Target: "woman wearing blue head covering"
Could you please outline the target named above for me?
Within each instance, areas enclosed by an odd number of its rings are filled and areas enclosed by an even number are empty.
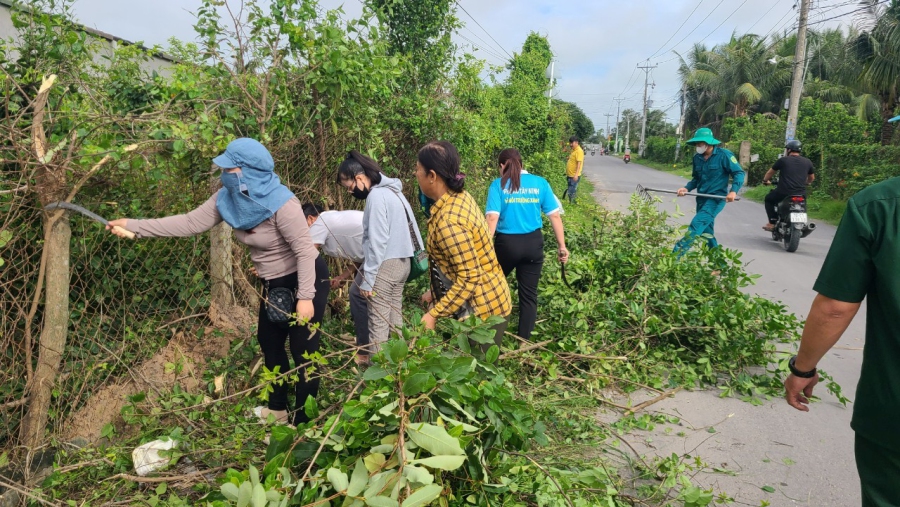
[[[231,142],[222,154],[213,159],[213,167],[221,170],[222,188],[196,209],[186,214],[156,219],[119,219],[111,221],[108,230],[117,225],[135,233],[137,238],[160,237],[181,237],[197,235],[224,221],[234,229],[236,239],[248,246],[255,267],[264,285],[259,311],[257,337],[264,355],[266,368],[284,373],[291,368],[285,349],[285,341],[289,336],[291,354],[296,365],[305,363],[304,354],[316,352],[319,347],[319,333],[313,334],[306,325],[293,325],[289,322],[279,322],[278,314],[272,317],[266,307],[269,293],[278,288],[287,288],[296,298],[296,313],[299,321],[322,322],[329,291],[329,275],[326,263],[319,255],[309,236],[307,223],[299,201],[274,172],[274,161],[268,150],[255,139],[241,138]],[[265,420],[271,413],[279,423],[288,421],[287,384],[273,385],[267,407],[257,407],[255,413]],[[310,395],[315,399],[319,386],[319,378],[307,378],[304,368],[295,387],[297,410],[294,414],[293,424],[309,422],[302,407]]]

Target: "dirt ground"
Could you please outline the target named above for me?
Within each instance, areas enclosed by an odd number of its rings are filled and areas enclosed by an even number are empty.
[[[213,326],[207,327],[201,338],[179,332],[170,340],[168,344],[149,359],[128,370],[128,375],[115,382],[106,385],[91,395],[85,406],[70,416],[63,426],[62,438],[68,442],[79,438],[92,444],[100,438],[102,428],[109,423],[116,424],[122,422],[120,414],[127,401],[127,397],[144,391],[151,401],[161,392],[169,391],[177,384],[187,392],[194,393],[203,388],[202,379],[205,367],[211,361],[225,357],[233,340],[248,333],[253,321],[251,314],[246,308],[233,308],[226,311],[213,305],[210,309],[209,316]],[[174,369],[165,367],[168,363],[180,366]]]

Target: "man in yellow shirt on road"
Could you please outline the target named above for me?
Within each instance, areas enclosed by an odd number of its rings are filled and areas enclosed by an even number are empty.
[[[578,138],[572,135],[569,139],[569,144],[571,151],[566,167],[566,171],[568,186],[565,195],[568,195],[570,202],[574,203],[578,183],[582,174],[584,159],[584,152],[580,145]]]

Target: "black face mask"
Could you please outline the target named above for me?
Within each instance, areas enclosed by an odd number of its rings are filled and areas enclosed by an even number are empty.
[[[368,196],[370,192],[370,189],[361,189],[356,185],[351,192],[351,195],[355,198],[361,200],[365,200]]]

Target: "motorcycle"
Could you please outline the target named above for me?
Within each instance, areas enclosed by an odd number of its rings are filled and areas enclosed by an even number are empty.
[[[625,154],[623,158],[623,159],[626,164],[630,163],[631,157],[631,155],[629,154]]]
[[[594,156],[595,154],[595,152],[593,151],[591,151],[591,156]]]
[[[808,218],[806,197],[802,195],[791,195],[782,200],[776,209],[778,217],[772,231],[772,239],[783,243],[784,249],[788,252],[794,252],[798,249],[800,240],[813,232],[816,228],[816,224],[809,222]]]

